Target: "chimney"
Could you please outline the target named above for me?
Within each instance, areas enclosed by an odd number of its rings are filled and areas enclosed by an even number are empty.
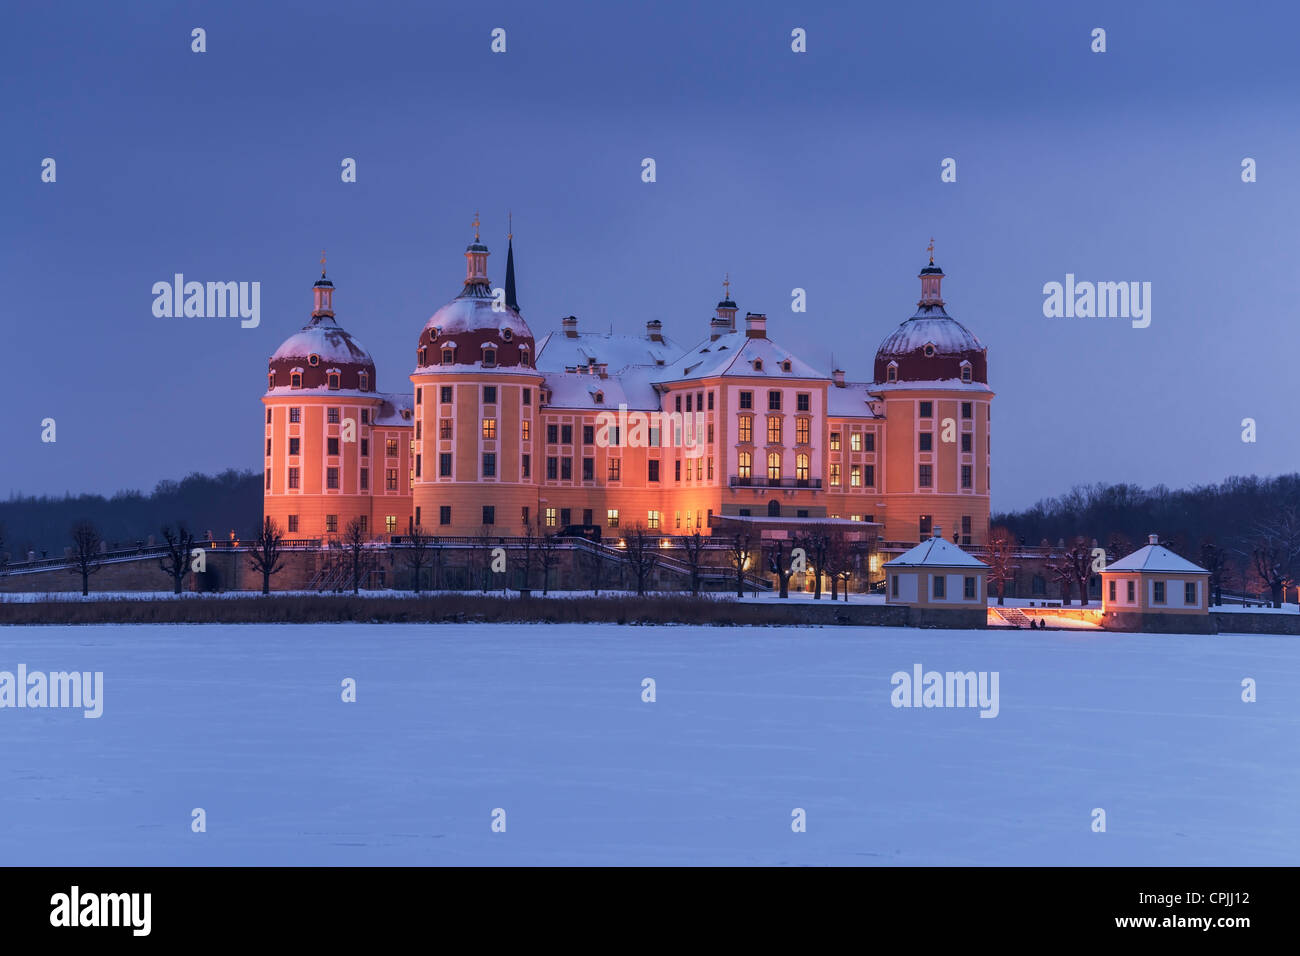
[[[651,341],[658,342],[663,342],[662,329],[662,321],[655,319],[646,323],[647,336]]]
[[[766,338],[766,314],[747,313],[746,318],[746,335],[750,338]]]
[[[841,388],[845,387],[845,371],[841,369],[834,369],[832,372],[832,379],[835,386]]]
[[[942,530],[940,526],[936,524],[932,529],[932,537],[936,539],[942,539]]]
[[[720,336],[728,333],[734,331],[734,319],[729,319],[723,316],[714,316],[710,322],[710,341],[716,341]]]
[[[578,335],[577,327],[578,323],[576,316],[570,316],[562,319],[561,323],[563,334],[567,337],[575,339]]]
[[[1159,539],[1157,534],[1149,534],[1148,538],[1149,544],[1154,545],[1159,545]]]

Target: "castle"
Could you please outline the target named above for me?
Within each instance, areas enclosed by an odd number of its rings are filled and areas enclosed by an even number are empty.
[[[647,322],[644,336],[586,331],[572,315],[538,342],[517,302],[512,236],[508,248],[504,289],[493,290],[476,218],[462,292],[430,317],[418,334],[410,389],[400,394],[380,393],[374,360],[335,319],[333,284],[321,269],[309,322],[270,356],[265,404],[265,512],[289,537],[331,539],[357,520],[369,536],[402,535],[415,526],[428,535],[519,535],[527,528],[551,534],[581,524],[615,538],[638,525],[658,535],[707,534],[740,521],[786,526],[801,520],[862,523],[886,542],[920,542],[939,528],[957,544],[985,544],[990,515],[989,450],[991,401],[985,345],[945,310],[932,243],[916,311],[887,335],[875,353],[871,382],[850,382],[839,368],[827,375],[769,337],[767,316],[749,312],[741,319],[728,290],[702,328],[677,330],[689,348],[669,338],[658,320]]]

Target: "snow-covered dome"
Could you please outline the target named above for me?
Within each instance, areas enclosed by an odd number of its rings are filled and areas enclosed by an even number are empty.
[[[968,328],[946,313],[940,293],[940,284],[944,274],[931,260],[930,264],[921,271],[922,295],[917,311],[884,339],[876,352],[874,374],[876,383],[952,380],[987,384],[987,349]]]
[[[371,392],[375,390],[376,375],[374,361],[364,347],[336,322],[332,307],[333,284],[323,276],[314,286],[315,306],[310,322],[283,342],[271,357],[268,371],[270,388],[330,388]],[[330,376],[337,376],[333,383]]]
[[[460,365],[477,365],[486,368],[532,366],[536,355],[535,340],[514,299],[513,256],[509,258],[504,303],[498,305],[486,273],[487,247],[476,238],[466,249],[468,264],[466,280],[461,294],[435,312],[424,325],[417,344],[417,366]]]

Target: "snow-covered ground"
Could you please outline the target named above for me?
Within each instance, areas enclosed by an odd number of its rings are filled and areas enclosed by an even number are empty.
[[[23,865],[186,864],[1294,864],[1300,860],[1300,641],[1287,637],[1131,635],[847,628],[756,628],[340,624],[0,628],[0,669],[104,671],[103,717],[90,720],[70,710],[0,709],[0,861]],[[924,670],[999,672],[999,714],[992,720],[969,708],[893,708],[891,674]],[[357,703],[342,703],[340,681],[357,679]],[[191,810],[206,810],[207,833],[191,833]],[[1258,703],[1241,702],[1244,678],[1258,682]],[[791,832],[793,809],[807,811],[807,833]],[[1093,808],[1107,813],[1107,833],[1091,832]],[[506,833],[491,832],[493,809],[506,810]],[[642,679],[656,681],[656,702],[642,702]]]

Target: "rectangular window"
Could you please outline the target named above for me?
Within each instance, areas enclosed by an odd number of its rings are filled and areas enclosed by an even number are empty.
[[[562,480],[572,480],[573,466],[573,457],[565,457],[561,459],[561,469],[560,476]]]
[[[398,456],[398,443],[397,439],[386,439],[386,457],[394,458]]]
[[[868,452],[875,452],[875,436],[874,432],[867,432],[864,437],[865,439],[865,443],[864,450]]]
[[[1197,590],[1197,585],[1194,581],[1185,583],[1184,604],[1188,606],[1195,606],[1199,605]]]
[[[486,440],[492,440],[496,438],[496,418],[484,418],[482,421],[482,438]]]
[[[621,477],[621,459],[615,458],[608,458],[608,480],[613,481],[618,481]]]
[[[918,481],[919,487],[927,488],[932,487],[932,465],[920,465]]]
[[[397,527],[397,517],[394,515],[387,515],[385,518],[385,529],[388,534],[392,534],[396,533]]]
[[[288,516],[288,531],[291,533],[297,533],[299,530],[299,516],[295,514]]]
[[[339,439],[335,437],[327,438],[327,455],[336,456],[339,454]]]
[[[933,417],[932,402],[930,401],[921,401],[919,404],[919,417],[924,419]]]
[[[290,423],[300,423],[301,419],[301,408],[290,408],[289,413],[289,419]]]
[[[1162,581],[1155,581],[1153,584],[1153,603],[1158,604],[1162,604],[1166,603],[1166,583]]]
[[[811,431],[811,419],[803,417],[796,419],[796,444],[809,444]]]
[[[546,432],[547,436],[546,441],[551,444],[554,444],[558,442],[558,426],[555,424],[548,424],[546,427]]]
[[[1108,583],[1108,600],[1113,603],[1117,602],[1117,581],[1113,579]]]
[[[594,426],[590,425],[584,425],[582,432],[582,443],[587,446],[594,444]]]
[[[571,509],[567,508],[560,508],[560,525],[563,527],[567,527],[571,525]]]
[[[829,479],[831,487],[839,487],[841,480],[841,467],[839,463],[830,463],[829,468]]]
[[[531,469],[530,467],[531,457],[528,453],[521,456],[521,465],[522,477],[527,478],[531,476]]]
[[[496,477],[496,453],[484,453],[482,457],[482,473],[485,478]]]
[[[928,432],[922,432],[919,436],[919,451],[924,452],[929,452],[933,450],[932,443],[932,433]]]
[[[326,531],[329,533],[337,533],[338,529],[338,518],[337,514],[327,514],[326,519]]]
[[[482,508],[482,524],[485,526],[491,526],[495,524],[495,507],[492,505],[484,505]]]
[[[966,453],[972,452],[973,448],[973,436],[969,433],[965,433],[961,435],[961,452]]]
[[[781,410],[782,394],[780,390],[770,390],[768,396],[768,411],[777,411]]]
[[[369,486],[368,481],[369,469],[363,467],[359,472],[359,486],[360,490],[368,490]]]
[[[656,510],[649,510],[647,514],[647,524],[649,530],[658,530],[660,526],[660,512]]]
[[[840,451],[840,432],[836,431],[831,432],[829,437],[830,443],[830,450],[835,451]]]
[[[300,487],[299,480],[299,469],[295,467],[291,467],[288,472],[288,487],[291,489],[296,489]]]
[[[521,423],[521,439],[524,441],[530,441],[531,435],[530,420],[524,419]]]
[[[440,386],[440,402],[448,404],[453,401],[453,386]]]
[[[973,406],[971,402],[961,402],[961,418],[965,420],[970,420],[973,416]]]
[[[557,523],[557,512],[555,507],[547,507],[545,510],[545,523],[547,527],[555,527]]]
[[[439,506],[439,525],[450,525],[452,512],[450,506],[444,505]]]
[[[971,540],[972,520],[970,515],[963,515],[961,519],[961,544],[966,545],[971,545]]]
[[[675,403],[674,410],[680,413],[683,409],[683,405],[682,394],[675,395]]]
[[[415,400],[417,405],[422,405],[422,396],[423,388],[417,388],[415,394]]]
[[[1131,580],[1126,581],[1126,588],[1127,600],[1130,604],[1135,602],[1135,581]]]
[[[864,485],[867,487],[875,487],[874,474],[874,465],[864,465]]]
[[[862,480],[861,465],[855,464],[850,465],[850,487],[862,487]]]
[[[483,386],[483,404],[495,404],[497,400],[497,386]]]
[[[738,420],[738,442],[742,444],[747,444],[752,443],[753,416],[740,416]]]
[[[439,453],[439,477],[451,477],[452,473],[452,453]]]
[[[394,491],[398,490],[398,470],[395,468],[386,469],[385,476],[386,489],[390,491]]]
[[[658,482],[660,479],[660,462],[657,460],[649,460],[647,463],[647,480],[650,482]]]
[[[339,408],[335,407],[327,409],[327,422],[330,424],[338,424],[340,420]]]
[[[680,483],[682,470],[681,467],[682,463],[680,459],[674,461],[674,480]],[[688,478],[690,473],[689,468],[689,462],[688,465]]]
[[[326,488],[331,489],[338,489],[339,485],[339,469],[336,467],[328,467],[327,472]]]
[[[289,438],[289,455],[296,456],[300,454],[300,438]]]
[[[555,456],[548,456],[546,460],[546,476],[547,480],[558,480],[559,459]]]
[[[522,391],[522,404],[525,406],[531,406],[531,388],[524,388]]]
[[[361,412],[361,422],[363,425],[367,425],[370,423],[369,416],[369,409],[363,409]]]
[[[946,595],[946,576],[942,574],[932,574],[933,588],[933,596],[936,598],[944,598]]]
[[[594,481],[594,458],[584,456],[582,466],[582,481]]]
[[[414,526],[419,527],[421,523],[421,506],[416,506],[414,510]]]
[[[891,596],[895,598],[899,596],[899,575],[896,574],[891,576]]]
[[[782,443],[782,419],[778,417],[769,417],[767,421],[767,443],[778,445]]]
[[[617,528],[619,525],[619,513],[618,509],[607,509],[607,525],[611,528]]]
[[[961,487],[965,489],[972,489],[972,466],[968,465],[961,465]]]
[[[739,394],[739,407],[742,409],[753,409],[753,395],[752,391],[741,391]]]
[[[968,576],[964,578],[964,597],[968,599],[974,599],[976,596],[976,578],[972,576]]]
[[[932,515],[924,514],[919,516],[919,524],[920,540],[924,541],[930,538],[932,534]]]
[[[862,434],[858,432],[853,432],[850,437],[850,450],[854,452],[858,452],[862,451]]]
[[[368,530],[368,515],[360,515],[358,519],[359,521],[359,527],[360,531],[365,532]]]
[[[796,410],[798,411],[805,412],[810,411],[810,393],[797,393],[797,399]]]
[[[265,472],[265,489],[268,490],[271,488],[271,470],[267,469]]]
[[[561,444],[572,444],[573,431],[572,426],[568,424],[561,426]]]
[[[453,436],[453,423],[451,418],[442,418],[439,424],[439,438],[442,440],[451,440]]]
[[[265,456],[269,457],[272,453],[272,439],[268,436],[266,440],[266,445]]]

